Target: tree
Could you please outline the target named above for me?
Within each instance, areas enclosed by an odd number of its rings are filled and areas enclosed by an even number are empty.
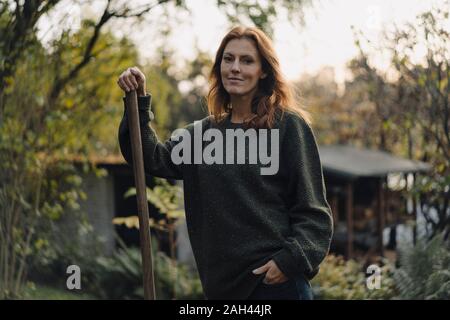
[[[7,297],[17,297],[27,274],[26,266],[32,254],[40,251],[43,256],[49,244],[55,222],[66,216],[71,212],[79,210],[78,202],[86,196],[81,188],[81,178],[69,156],[73,154],[86,155],[94,151],[101,151],[104,147],[98,145],[93,137],[102,135],[98,131],[106,130],[109,135],[115,130],[110,124],[111,116],[116,113],[117,107],[105,112],[113,99],[120,100],[121,93],[116,88],[115,81],[110,74],[115,71],[114,67],[127,66],[136,59],[136,51],[126,42],[115,39],[110,35],[104,35],[103,40],[109,42],[109,48],[103,52],[103,60],[99,59],[96,65],[91,65],[82,70],[78,78],[67,85],[67,92],[64,97],[55,101],[49,110],[47,99],[56,68],[47,67],[56,65],[62,58],[73,53],[70,43],[84,33],[82,29],[79,34],[65,36],[53,45],[59,49],[49,54],[37,41],[28,46],[28,52],[20,66],[16,69],[14,82],[9,88],[11,92],[5,105],[3,118],[0,127],[0,270],[0,295]],[[71,216],[74,225],[82,222],[77,214]],[[129,50],[121,52],[128,45]]]
[[[410,113],[410,117],[420,130],[422,137],[416,145],[420,151],[422,160],[431,162],[434,166],[433,171],[429,176],[421,179],[414,195],[419,196],[420,207],[430,229],[429,234],[430,238],[439,233],[444,233],[446,240],[450,234],[450,165],[450,31],[445,23],[449,20],[450,4],[447,0],[441,9],[436,7],[418,16],[418,27],[410,24],[396,30],[391,39],[391,50],[393,54],[393,64],[401,77],[401,83],[398,96],[399,103],[404,105],[414,99]],[[424,63],[414,63],[411,54],[417,47],[419,43],[423,43],[427,49]]]
[[[353,142],[361,142],[367,146],[372,146],[417,160],[428,162],[433,165],[433,170],[429,173],[418,177],[418,182],[410,195],[416,200],[423,215],[426,220],[429,239],[442,232],[447,238],[450,233],[450,155],[450,138],[449,134],[450,122],[449,104],[450,100],[450,32],[445,24],[449,17],[448,0],[447,5],[420,14],[414,23],[408,23],[400,27],[396,26],[391,32],[386,29],[384,43],[376,49],[361,33],[357,34],[356,44],[360,51],[360,55],[348,63],[354,79],[346,83],[344,98],[353,96],[353,102],[347,100],[347,108],[353,111],[353,120],[361,134],[354,137]],[[371,55],[363,48],[363,44],[376,52],[385,51],[389,52],[391,57],[390,69],[384,72],[373,66],[370,60]],[[420,46],[426,47],[427,52],[423,59],[418,61],[414,54]],[[389,72],[396,77],[388,77]],[[369,106],[364,113],[364,106]]]

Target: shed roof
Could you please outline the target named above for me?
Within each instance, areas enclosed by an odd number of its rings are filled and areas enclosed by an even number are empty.
[[[366,149],[362,149],[347,145],[328,145],[326,146],[319,146],[319,151],[324,172],[327,174],[336,175],[344,178],[353,179],[361,177],[382,177],[392,173],[407,173],[424,172],[431,169],[431,165],[420,161],[411,160],[395,156],[387,152],[376,150]]]

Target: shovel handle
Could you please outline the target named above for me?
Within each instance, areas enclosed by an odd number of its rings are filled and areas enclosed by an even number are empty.
[[[155,290],[151,240],[149,224],[149,215],[147,198],[143,156],[138,107],[137,94],[135,90],[126,93],[125,99],[126,111],[128,116],[132,154],[133,167],[136,190],[137,204],[139,220],[140,245],[143,265],[143,276],[144,298],[147,300],[156,300]]]

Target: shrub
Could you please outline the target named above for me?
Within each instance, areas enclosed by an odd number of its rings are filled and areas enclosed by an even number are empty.
[[[381,268],[381,288],[377,289],[369,290],[366,285],[366,280],[365,271],[362,264],[354,260],[350,260],[346,261],[343,257],[339,256],[329,255],[322,264],[319,274],[312,280],[312,286],[315,299],[389,299],[395,297],[395,289],[392,277],[392,266],[386,262]]]
[[[143,273],[142,275],[141,253],[139,248],[128,248],[124,247],[116,252],[112,257],[101,257],[97,259],[97,266],[90,290],[101,299],[142,299],[144,295],[142,284]],[[203,299],[203,293],[201,284],[197,273],[186,266],[179,263],[168,257],[165,253],[153,251],[156,296],[158,300],[175,299]]]
[[[395,283],[399,290],[399,297],[403,299],[450,299],[450,249],[448,243],[446,243],[441,235],[437,235],[428,242],[423,239],[418,241],[416,246],[411,246],[400,250],[400,268],[395,271],[394,276]]]

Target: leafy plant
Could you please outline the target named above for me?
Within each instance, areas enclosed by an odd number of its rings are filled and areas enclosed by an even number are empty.
[[[141,254],[139,248],[132,248],[124,246],[111,257],[101,257],[97,259],[97,266],[91,291],[102,299],[142,299],[144,295],[142,284],[142,273]],[[186,266],[178,263],[170,258],[165,254],[155,249],[153,251],[156,295],[157,299],[163,300],[168,299],[202,299],[203,297],[201,282],[196,271],[191,270]],[[174,286],[177,289],[173,291]]]
[[[342,256],[329,255],[322,264],[320,272],[311,282],[315,298],[319,299],[389,299],[395,297],[395,289],[392,278],[392,266],[386,262],[381,268],[381,288],[370,290],[367,288],[365,271],[362,264],[354,260],[350,260],[346,261]]]
[[[63,86],[65,97],[61,99],[50,99],[51,88],[56,78],[66,71],[58,58],[75,53],[69,42],[77,41],[79,36],[87,33],[82,29],[78,34],[64,32],[64,37],[51,43],[51,50],[46,50],[33,34],[25,48],[20,62],[14,69],[14,73],[6,88],[1,87],[0,92],[0,289],[0,298],[11,298],[20,297],[22,289],[27,277],[28,269],[35,257],[40,258],[44,256],[43,251],[60,244],[51,241],[56,222],[69,217],[76,225],[84,223],[83,218],[73,212],[79,212],[79,201],[88,196],[82,191],[80,171],[75,166],[71,155],[75,154],[80,155],[84,172],[95,171],[83,156],[92,150],[98,150],[97,145],[93,138],[96,134],[97,127],[112,127],[102,125],[100,120],[110,123],[112,114],[118,114],[119,109],[111,107],[109,113],[100,107],[110,104],[111,93],[120,94],[119,89],[111,90],[111,65],[122,63],[128,66],[131,61],[135,61],[135,51],[123,54],[116,50],[124,45],[111,35],[105,34],[101,39],[108,39],[108,48],[103,51],[104,61],[89,65],[89,78],[95,82],[88,82],[74,76],[71,83]],[[92,96],[96,97],[97,108],[93,111]],[[100,95],[103,88],[107,88],[108,94]],[[2,10],[2,17],[9,12]],[[93,74],[99,77],[93,79]],[[103,68],[110,68],[108,72]]]
[[[423,239],[419,240],[415,246],[408,247],[400,250],[400,268],[395,271],[394,275],[395,283],[398,288],[400,293],[399,297],[403,299],[450,299],[450,248],[441,235],[437,235],[428,242]]]
[[[186,288],[180,288],[180,283],[177,277],[178,271],[178,264],[176,260],[176,247],[175,230],[180,218],[185,216],[184,209],[180,209],[183,197],[182,190],[179,186],[170,184],[166,179],[155,178],[156,185],[151,189],[146,187],[146,192],[147,200],[155,206],[164,218],[157,221],[151,218],[149,221],[150,227],[158,230],[167,233],[170,247],[170,259],[166,261],[170,265],[160,270],[173,270],[166,275],[172,277],[167,283],[172,285],[172,297],[178,296],[179,292],[184,292]],[[139,229],[139,220],[137,216],[131,216],[129,217],[120,217],[113,219],[113,223],[119,225],[123,224],[129,228],[135,228]],[[136,195],[136,188],[131,188],[125,193],[124,197],[128,197]],[[161,261],[164,261],[165,257],[160,257]],[[180,272],[187,272],[185,269]]]
[[[178,186],[174,186],[169,183],[166,179],[155,178],[156,186],[152,189],[146,187],[146,192],[147,200],[151,203],[158,209],[160,213],[165,215],[167,219],[175,220],[181,217],[184,217],[184,210],[180,209],[180,205],[182,198],[182,189]],[[125,198],[136,195],[136,188],[130,188],[124,195]]]

